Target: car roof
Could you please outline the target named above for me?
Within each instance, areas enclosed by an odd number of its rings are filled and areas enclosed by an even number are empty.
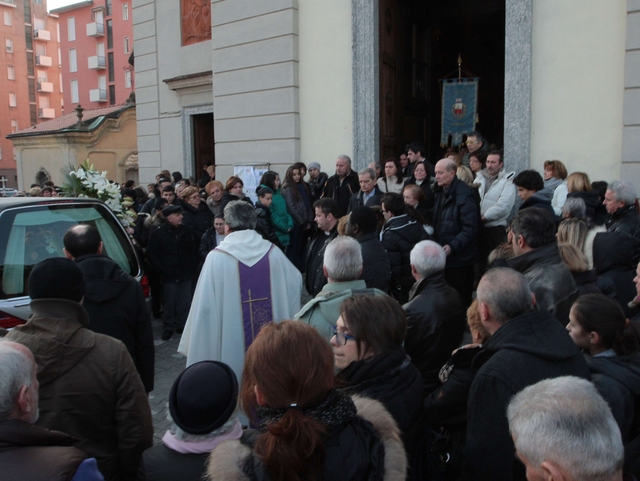
[[[75,204],[103,204],[101,200],[86,198],[73,198],[57,197],[53,198],[39,197],[8,197],[6,198],[0,197],[0,212],[7,209],[20,206],[43,205],[54,204],[52,205]]]

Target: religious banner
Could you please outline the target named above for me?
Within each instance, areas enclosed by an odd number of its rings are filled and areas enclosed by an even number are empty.
[[[442,127],[441,142],[441,146],[448,146],[448,137],[452,136],[452,145],[459,145],[462,141],[463,134],[467,134],[475,130],[477,106],[478,82],[479,78],[464,78],[460,79],[443,79],[442,104],[442,114],[441,123]]]

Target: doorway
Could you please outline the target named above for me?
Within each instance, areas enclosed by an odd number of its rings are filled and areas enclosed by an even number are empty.
[[[458,54],[462,60],[462,77],[479,77],[478,102],[478,121],[476,128],[493,144],[502,148],[504,137],[505,4],[505,0],[379,0],[380,130],[380,159],[398,156],[409,142],[422,139],[427,147],[427,159],[436,160],[441,156],[443,149],[440,145],[441,115],[441,78],[457,78]]]
[[[192,115],[193,134],[194,144],[193,148],[194,170],[193,169],[194,178],[198,181],[204,176],[205,172],[204,166],[210,164],[215,165],[214,136],[214,124],[213,113],[205,113],[203,114]]]

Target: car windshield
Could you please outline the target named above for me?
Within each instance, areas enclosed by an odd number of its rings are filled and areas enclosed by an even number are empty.
[[[79,224],[88,224],[97,228],[103,241],[103,253],[119,264],[122,269],[134,276],[138,276],[138,266],[130,243],[118,222],[104,205],[97,204],[83,205],[69,204],[67,205],[39,205],[6,210],[0,216],[0,276],[1,282],[0,299],[28,295],[27,279],[33,267],[44,259],[63,256],[63,236],[70,227]]]

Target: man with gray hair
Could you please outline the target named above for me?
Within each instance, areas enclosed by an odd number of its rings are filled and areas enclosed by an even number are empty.
[[[377,179],[375,172],[372,168],[364,168],[359,173],[359,180],[360,190],[351,196],[348,212],[351,212],[355,207],[362,206],[370,207],[375,206],[380,206],[382,194],[376,183]]]
[[[482,324],[491,336],[480,353],[474,358],[472,366],[479,367],[470,389],[468,402],[466,446],[464,452],[463,480],[525,480],[523,465],[514,462],[515,448],[509,432],[506,414],[506,408],[512,396],[526,387],[545,379],[563,376],[576,376],[589,379],[589,371],[584,358],[561,324],[556,321],[547,310],[536,310],[533,303],[534,297],[529,288],[527,279],[521,274],[510,268],[495,268],[486,272],[481,279],[477,289],[478,311]]]
[[[289,319],[299,310],[302,284],[301,274],[280,250],[254,230],[257,222],[256,212],[252,205],[243,201],[232,201],[224,208],[225,238],[206,258],[197,285],[188,318],[178,351],[187,356],[187,366],[206,360],[220,361],[229,365],[237,377],[241,378],[245,353],[264,323]]]
[[[509,427],[515,446],[517,455],[526,468],[528,481],[538,480],[563,481],[568,480],[623,481],[624,449],[620,432],[608,405],[591,382],[570,375],[541,381],[524,389],[512,398],[507,409]]]
[[[336,201],[338,205],[338,218],[347,214],[348,209],[351,196],[359,190],[359,178],[357,174],[351,170],[351,159],[346,155],[339,155],[336,160],[336,173],[328,179],[324,186],[322,198],[330,198]]]
[[[636,205],[636,192],[633,184],[627,181],[615,181],[610,184],[606,190],[603,204],[604,204],[609,215],[605,224],[608,232],[618,232],[634,239],[634,251],[633,264],[636,265],[640,260],[640,219]]]
[[[421,372],[425,387],[425,395],[435,390],[440,384],[438,375],[441,368],[451,356],[451,352],[460,345],[465,327],[465,310],[458,292],[447,284],[444,277],[446,262],[446,255],[443,248],[434,241],[425,240],[417,243],[410,253],[411,271],[416,281],[409,294],[409,302],[403,306],[407,319],[407,329],[405,339],[405,348],[412,361]]]
[[[345,299],[355,294],[368,293],[374,295],[387,296],[383,291],[373,288],[367,288],[365,281],[360,279],[363,268],[363,261],[360,244],[353,238],[346,236],[338,236],[327,245],[324,255],[323,270],[328,282],[314,299],[310,301],[294,316],[294,320],[302,321],[316,328],[321,335],[329,341],[333,335],[330,328],[336,325],[337,320],[340,316],[340,306]]]
[[[95,458],[89,458],[85,452],[75,447],[78,440],[66,434],[34,425],[38,417],[39,385],[36,377],[37,367],[33,354],[27,347],[21,344],[8,341],[0,341],[0,464],[2,468],[2,479],[6,481],[32,481],[44,479],[103,480],[102,476],[98,470]]]

